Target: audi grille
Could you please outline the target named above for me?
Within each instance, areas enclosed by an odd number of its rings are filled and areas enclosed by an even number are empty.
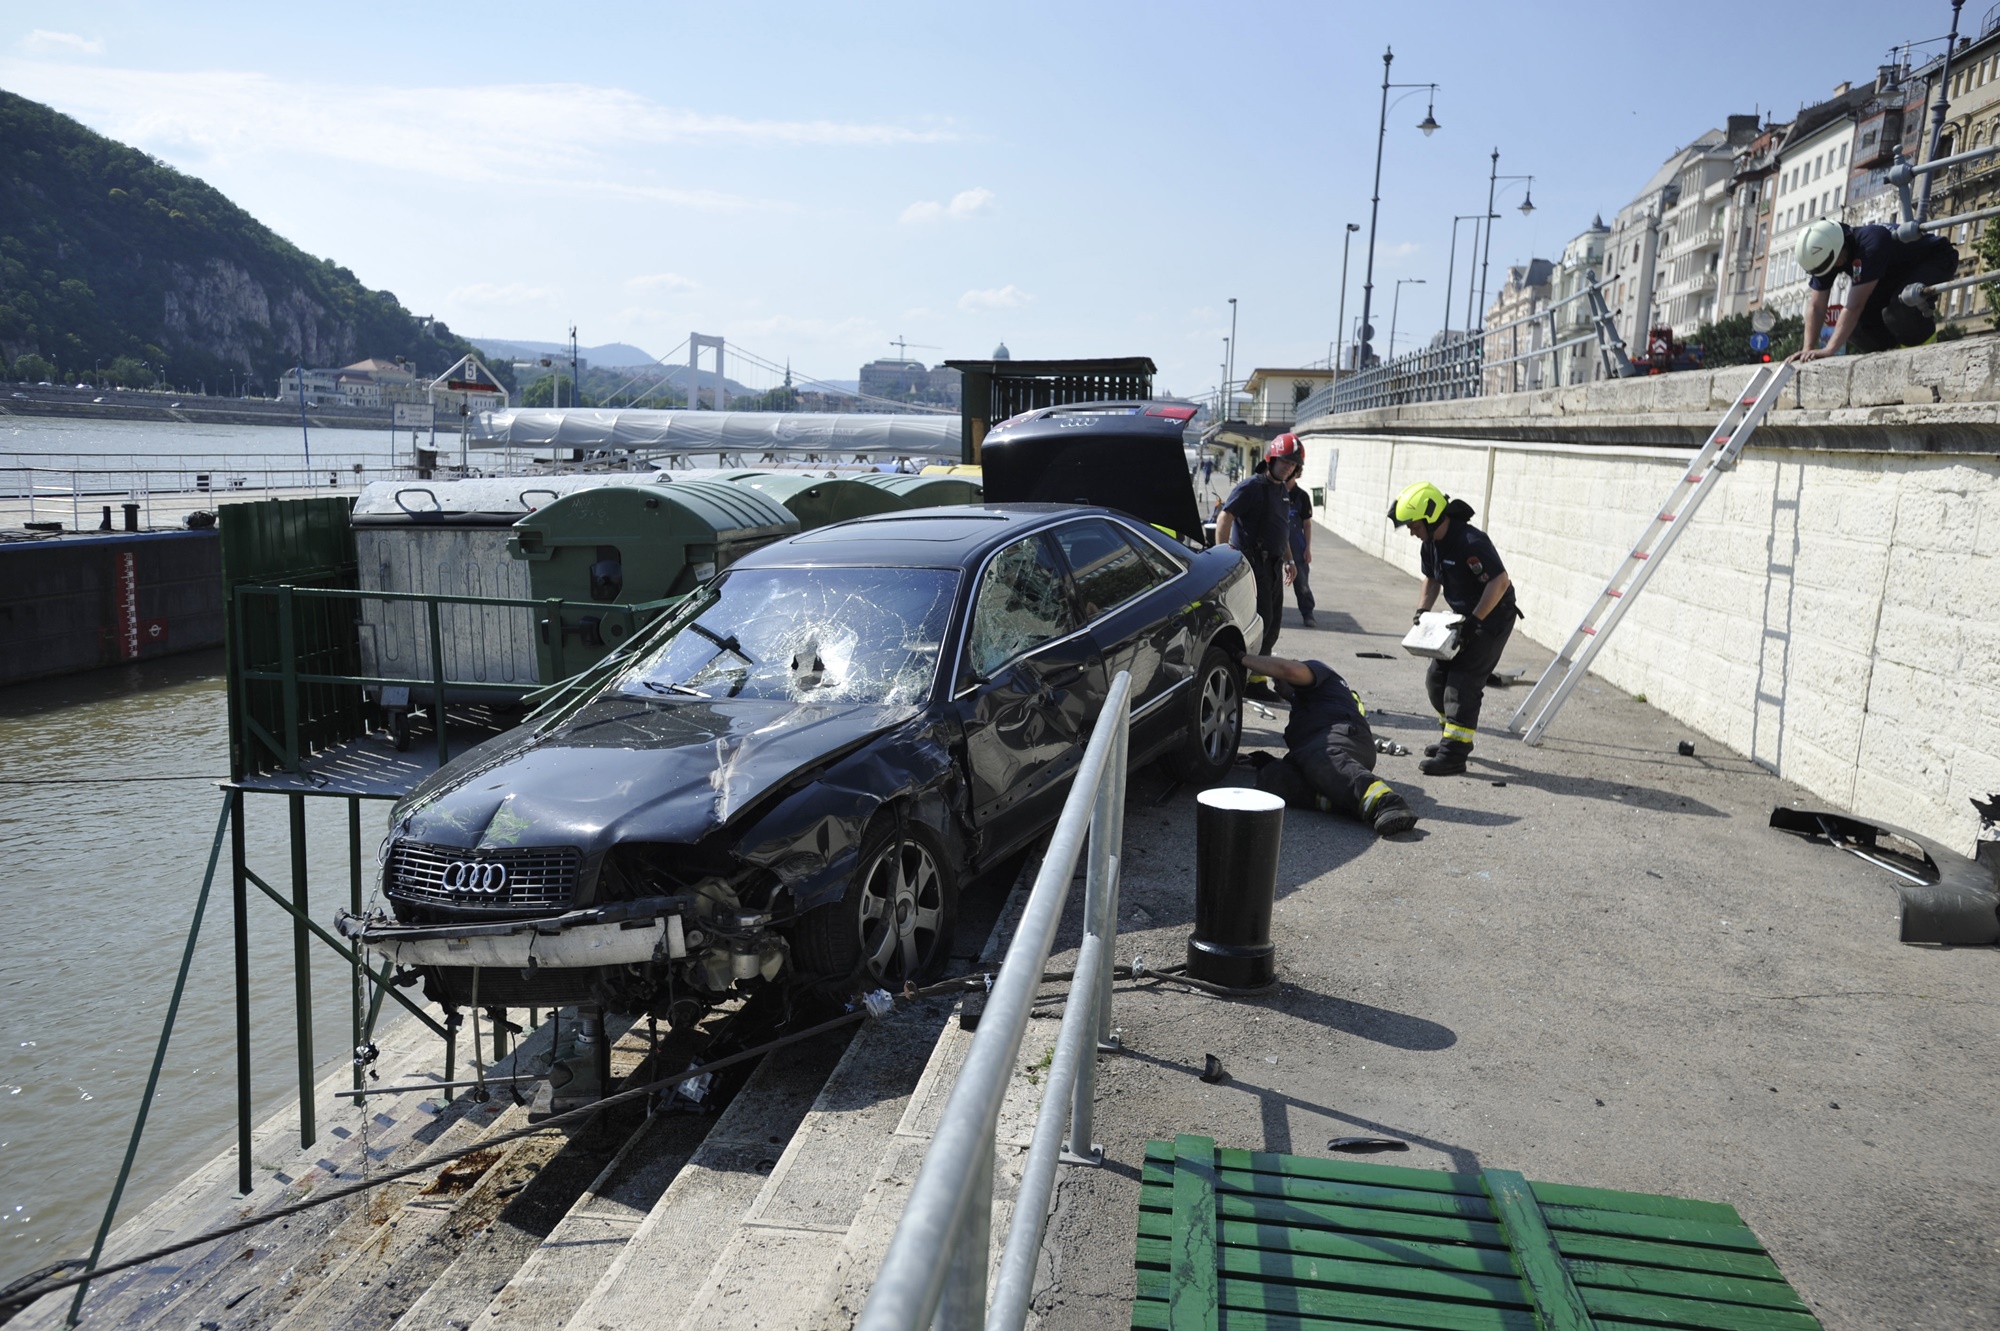
[[[571,904],[578,882],[581,852],[575,847],[544,847],[474,851],[399,841],[392,847],[385,872],[384,888],[389,895],[412,902],[466,908],[564,908]]]

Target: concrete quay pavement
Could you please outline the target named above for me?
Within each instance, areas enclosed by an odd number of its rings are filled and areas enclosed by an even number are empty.
[[[1528,669],[1521,688],[1488,691],[1480,742],[1464,777],[1424,778],[1415,765],[1437,728],[1422,694],[1422,663],[1398,649],[1418,592],[1411,578],[1319,531],[1315,542],[1319,629],[1303,630],[1289,605],[1278,653],[1327,660],[1362,692],[1377,731],[1415,751],[1378,767],[1422,816],[1417,831],[1386,842],[1340,817],[1288,812],[1273,927],[1281,983],[1269,997],[1231,1003],[1162,984],[1119,984],[1114,1013],[1127,1052],[1101,1057],[1096,1130],[1108,1151],[1102,1169],[1063,1168],[1034,1309],[1043,1329],[1124,1326],[1129,1319],[1139,1170],[1147,1140],[1201,1132],[1228,1146],[1326,1156],[1329,1137],[1383,1134],[1410,1144],[1378,1162],[1453,1170],[1516,1169],[1534,1179],[1718,1200],[1736,1205],[1827,1328],[2000,1328],[2000,1123],[1992,1075],[2000,1049],[2000,953],[1901,946],[1889,877],[1853,858],[1768,829],[1773,804],[1825,805],[1594,677],[1577,690],[1539,749],[1505,736],[1504,723],[1550,654],[1516,633],[1501,667]],[[1117,959],[1179,963],[1194,911],[1193,793],[1150,771],[1134,778],[1128,810]],[[1248,712],[1246,746],[1282,750],[1283,708],[1273,721]],[[1213,1087],[1198,1080],[1207,1053],[1221,1058],[1231,1078]],[[1080,893],[1058,947],[1075,948]],[[1534,585],[1518,589],[1527,614],[1542,611]]]

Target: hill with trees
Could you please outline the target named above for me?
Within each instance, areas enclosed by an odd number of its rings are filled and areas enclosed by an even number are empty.
[[[307,255],[206,184],[45,106],[0,89],[0,365],[15,378],[107,379],[137,387],[155,382],[227,392],[232,382],[268,396],[283,370],[300,362],[312,367],[337,367],[369,357],[406,358],[423,374],[438,374],[473,347],[440,322],[411,315],[391,292],[371,290],[336,262]],[[512,387],[505,366],[493,367]]]

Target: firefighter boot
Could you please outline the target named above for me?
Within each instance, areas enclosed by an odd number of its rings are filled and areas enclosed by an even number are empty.
[[[1466,759],[1473,747],[1470,743],[1459,740],[1446,740],[1439,744],[1434,755],[1423,760],[1419,765],[1419,771],[1427,775],[1437,776],[1463,774],[1466,770]]]
[[[1373,830],[1379,836],[1386,837],[1411,830],[1417,823],[1417,815],[1399,795],[1391,792],[1377,801],[1370,811]]]

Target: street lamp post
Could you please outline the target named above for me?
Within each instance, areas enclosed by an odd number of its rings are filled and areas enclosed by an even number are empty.
[[[1414,90],[1424,89],[1430,91],[1431,99],[1425,119],[1417,126],[1427,137],[1439,127],[1434,117],[1434,96],[1437,84],[1392,84],[1389,77],[1393,56],[1393,49],[1385,49],[1381,107],[1378,123],[1378,144],[1375,165],[1368,248],[1365,271],[1360,347],[1357,359],[1359,368],[1367,368],[1372,340],[1372,281],[1379,212],[1381,162],[1386,135],[1386,118],[1390,105],[1388,94],[1391,88],[1407,88],[1413,90],[1403,96],[1413,95]]]
[[[1449,335],[1450,310],[1454,289],[1456,241],[1459,225],[1465,220],[1475,220],[1475,233],[1473,242],[1476,247],[1478,239],[1478,228],[1477,223],[1480,215],[1456,215],[1453,220],[1452,238],[1446,287],[1444,329]],[[1468,334],[1471,329],[1468,323]]]
[[[1336,324],[1336,345],[1334,351],[1333,362],[1330,367],[1337,381],[1340,369],[1339,362],[1340,339],[1344,336],[1346,325],[1344,310],[1348,284],[1348,259],[1352,236],[1360,229],[1358,223],[1345,223],[1343,239],[1343,258],[1341,288]]]
[[[1233,335],[1223,337],[1222,386],[1221,394],[1222,404],[1217,419],[1223,421],[1229,420],[1229,412],[1233,405],[1233,394],[1231,389],[1230,378],[1233,368]]]
[[[1392,305],[1392,319],[1391,334],[1388,346],[1388,353],[1392,360],[1394,356],[1394,344],[1399,311],[1401,285],[1410,284],[1426,284],[1425,279],[1402,278],[1396,280]]]
[[[1489,179],[1489,194],[1485,243],[1481,263],[1479,309],[1480,326],[1483,330],[1486,305],[1488,268],[1490,259],[1491,222],[1499,216],[1493,210],[1497,182],[1502,179],[1529,182],[1528,192],[1518,210],[1525,216],[1535,211],[1532,201],[1532,176],[1524,175],[1501,176],[1496,173],[1499,151],[1496,145],[1492,152]]]
[[[1234,385],[1233,362],[1237,330],[1237,298],[1232,297],[1227,299],[1231,309],[1231,331],[1227,343],[1227,352],[1224,384],[1227,407],[1233,409],[1233,391]]]

